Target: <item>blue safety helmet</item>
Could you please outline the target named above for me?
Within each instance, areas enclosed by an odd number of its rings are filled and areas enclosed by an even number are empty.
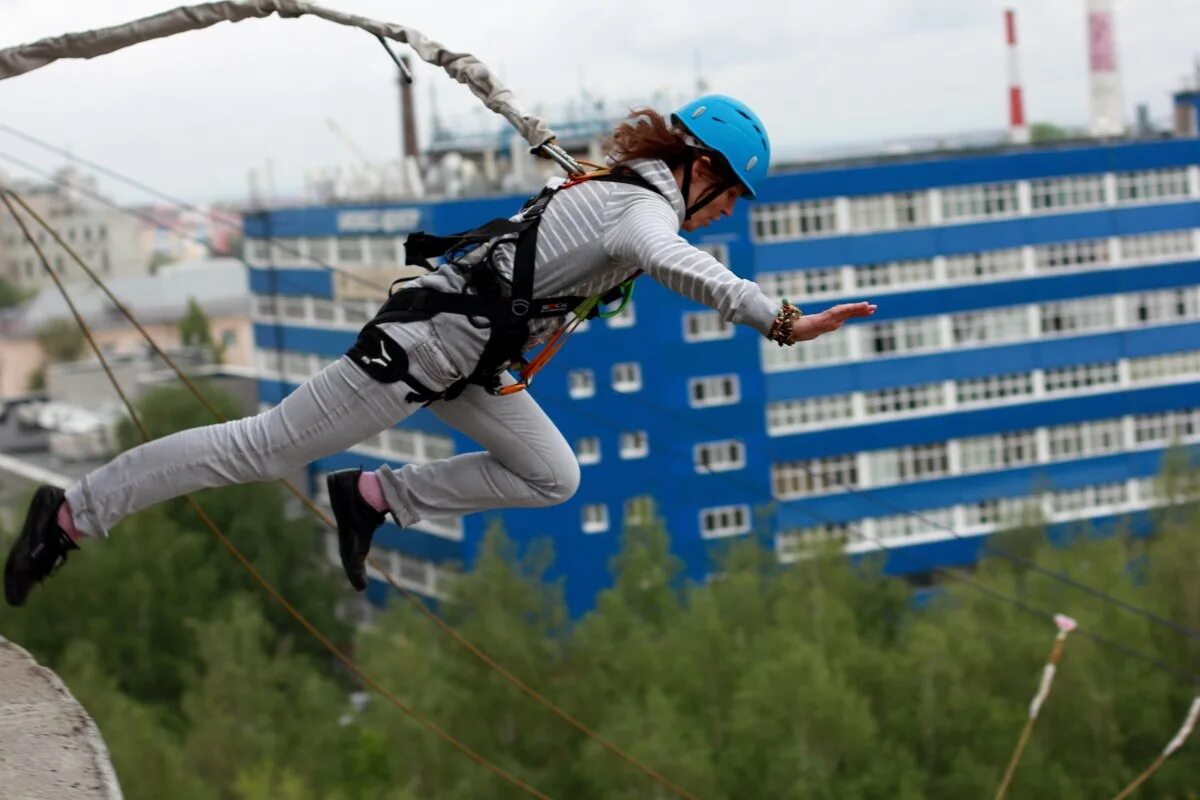
[[[692,136],[701,147],[719,153],[742,185],[747,196],[756,197],[756,188],[768,171],[770,157],[770,144],[766,130],[758,116],[747,106],[734,98],[716,94],[699,97],[672,113],[672,122]]]

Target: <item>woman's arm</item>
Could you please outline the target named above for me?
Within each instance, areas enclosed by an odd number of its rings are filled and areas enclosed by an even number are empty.
[[[632,190],[620,200],[623,204],[606,233],[605,246],[609,254],[636,264],[657,281],[673,291],[716,310],[724,320],[751,326],[763,335],[788,345],[807,340],[838,329],[849,319],[873,315],[876,307],[869,303],[842,304],[816,314],[804,315],[793,321],[787,335],[783,337],[772,336],[773,331],[778,332],[776,321],[781,308],[766,296],[755,282],[740,278],[709,254],[695,248],[678,234],[678,219],[674,211],[657,196],[643,190]]]

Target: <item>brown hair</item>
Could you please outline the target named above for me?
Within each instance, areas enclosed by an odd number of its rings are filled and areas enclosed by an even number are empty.
[[[688,160],[695,152],[693,147],[688,144],[684,132],[675,127],[659,113],[648,107],[633,108],[628,117],[616,127],[611,135],[604,143],[604,151],[614,166],[633,160],[646,158],[662,160],[672,169]],[[713,166],[719,177],[730,182],[736,181],[724,158],[714,153]]]

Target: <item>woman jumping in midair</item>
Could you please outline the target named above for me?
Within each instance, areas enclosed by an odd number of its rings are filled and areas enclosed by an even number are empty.
[[[572,449],[529,393],[506,371],[524,352],[547,339],[588,296],[606,295],[639,271],[684,296],[715,309],[724,320],[748,325],[782,347],[838,330],[850,318],[871,316],[876,306],[866,302],[840,305],[810,316],[768,299],[753,281],[742,279],[679,236],[730,214],[739,197],[753,197],[768,168],[770,149],[765,129],[753,111],[734,99],[710,94],[685,105],[668,120],[644,108],[616,128],[608,145],[611,172],[546,188],[517,215],[454,238],[411,236],[406,250],[410,262],[445,254],[447,262],[396,292],[350,350],[270,410],[232,422],[187,430],[132,448],[64,490],[40,486],[5,565],[5,597],[11,605],[22,605],[34,585],[47,577],[84,538],[103,537],[121,518],[151,505],[202,488],[278,478],[390,428],[426,404],[439,418],[481,444],[486,450],[399,469],[345,470],[327,476],[344,570],[357,591],[366,587],[365,562],[374,532],[390,512],[399,526],[410,526],[428,516],[461,515],[493,508],[550,506],[568,500],[579,486],[580,470]]]

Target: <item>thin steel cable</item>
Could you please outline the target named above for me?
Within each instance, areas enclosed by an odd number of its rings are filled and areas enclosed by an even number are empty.
[[[401,700],[361,668],[276,590],[232,543],[190,495],[185,495],[184,499],[202,522],[220,543],[246,570],[258,585],[339,661],[365,684],[378,692],[409,717],[478,764],[539,800],[552,800],[547,795],[493,763]],[[0,191],[0,197],[36,253],[46,271],[50,275],[110,381],[144,440],[150,441],[151,437],[140,416],[114,375],[106,357],[96,342],[92,332],[23,220],[13,207],[10,197],[19,198],[9,190]]]
[[[429,608],[415,593],[401,585],[387,569],[374,558],[367,558],[370,565],[383,575],[389,584],[417,608],[445,634],[527,696],[614,755],[640,770],[648,777],[686,800],[696,800],[692,794],[634,757],[538,692],[457,631]],[[56,242],[102,291],[120,313],[125,316],[154,351],[167,365],[217,422],[227,422],[224,416],[160,346],[121,300],[114,295],[103,280],[47,222],[16,193],[8,192],[16,201]],[[315,515],[333,530],[337,530],[335,522],[296,486],[288,479],[279,479],[281,483]]]

